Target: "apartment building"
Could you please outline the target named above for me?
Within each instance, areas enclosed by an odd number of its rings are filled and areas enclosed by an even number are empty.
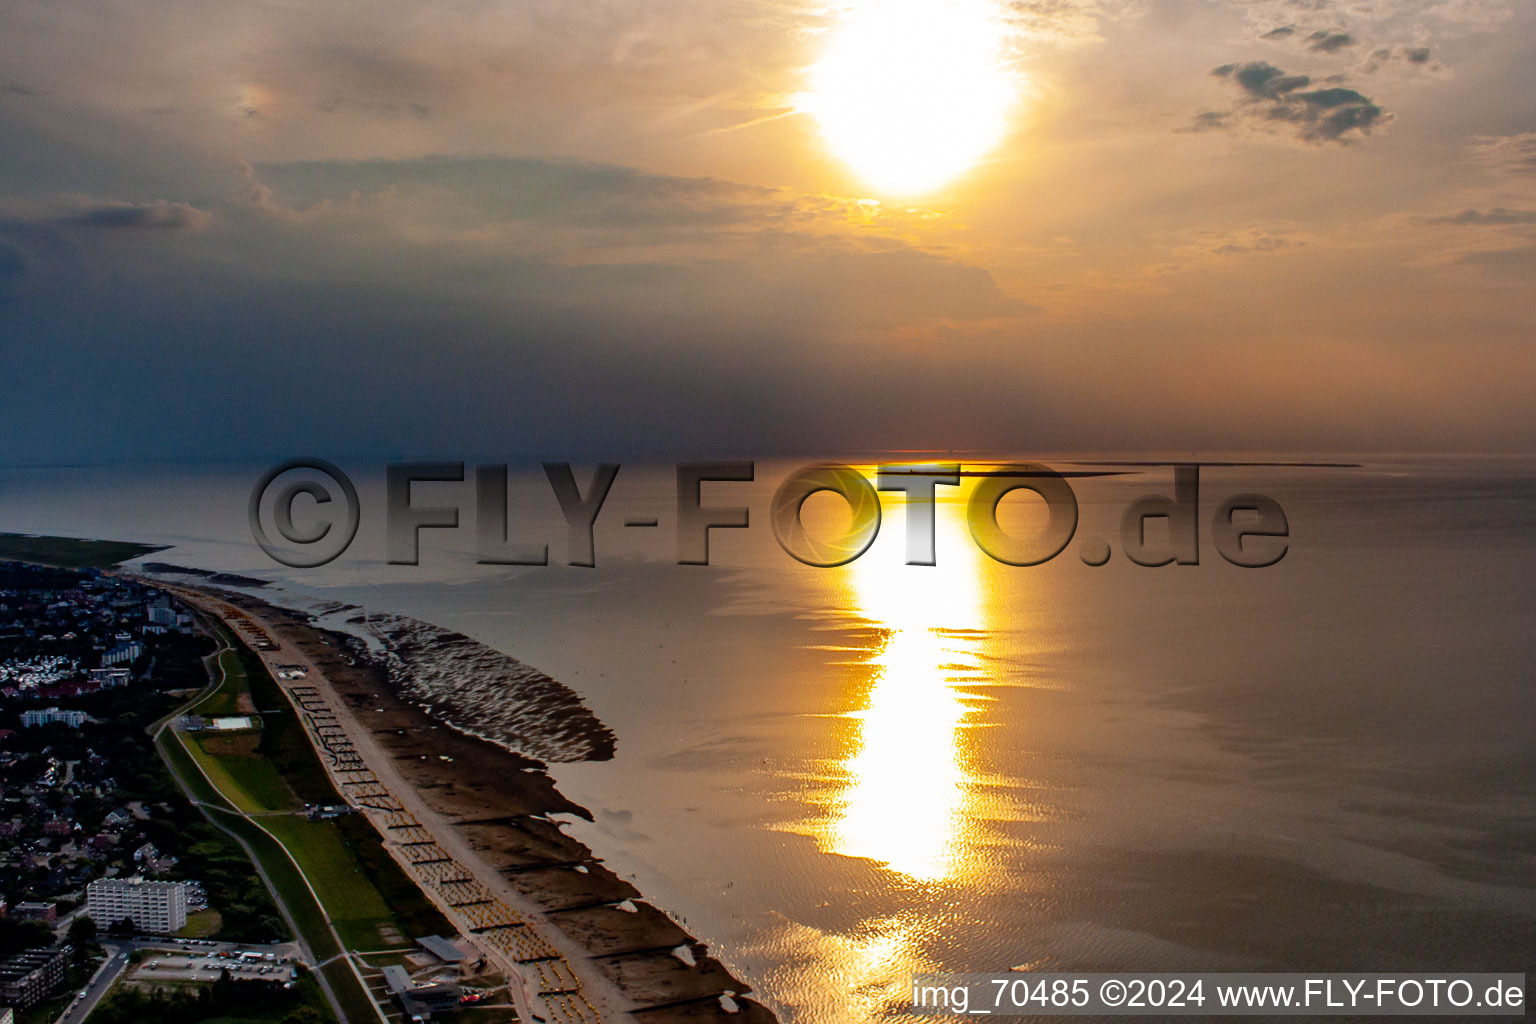
[[[154,934],[172,934],[185,926],[187,911],[187,884],[182,882],[152,881],[134,877],[125,879],[103,879],[92,882],[87,889],[86,913],[102,928],[108,928],[126,919],[131,920],[138,931]]]

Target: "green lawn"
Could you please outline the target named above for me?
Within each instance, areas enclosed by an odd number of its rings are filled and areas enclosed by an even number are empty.
[[[304,930],[318,956],[320,940],[332,943],[304,882],[307,878],[347,947],[369,949],[401,943],[415,935],[442,931],[447,924],[386,853],[371,826],[356,818],[312,822],[292,811],[302,805],[289,782],[296,777],[307,778],[307,789],[325,788],[312,795],[339,802],[290,708],[274,709],[253,752],[243,752],[257,734],[176,733],[164,745],[201,800],[261,816],[260,823],[298,863],[302,878],[285,856],[261,855],[262,862],[297,916],[300,905],[315,911],[315,925]],[[277,846],[257,828],[231,815],[218,815],[220,822],[237,831],[261,852]],[[281,761],[269,758],[262,750],[276,737],[281,737]],[[266,681],[268,675],[257,664],[239,678]],[[263,698],[283,699],[275,687]]]
[[[389,940],[378,930],[381,925],[391,928],[402,938],[409,938],[347,844],[333,821],[312,822],[300,815],[263,818],[262,825],[275,835],[299,862],[346,944],[354,949],[369,949],[398,943],[400,939]]]
[[[279,893],[315,956],[322,961],[342,951],[326,926],[324,914],[312,895],[303,877],[278,842],[249,820],[232,812],[223,810],[210,812],[215,822],[242,838],[254,851],[268,877]]]
[[[301,803],[271,761],[255,752],[259,733],[221,733],[180,734],[188,750],[222,794],[239,809],[253,814],[300,809]]]
[[[207,732],[181,735],[187,749],[230,803],[249,813],[297,810],[303,805],[279,767],[267,754],[269,739],[262,728],[245,733]],[[218,663],[222,677],[218,687],[191,706],[187,712],[207,717],[244,714],[262,721],[252,700],[251,687],[252,675],[268,678],[260,664],[249,665],[247,652],[236,645],[220,653]],[[217,633],[227,643],[238,644],[229,632],[220,626]],[[285,710],[280,704],[268,709]]]
[[[159,735],[156,743],[177,775],[181,778],[195,800],[217,807],[229,807],[228,803],[200,772],[198,763],[182,741],[182,735],[171,729],[167,729]]]
[[[200,772],[198,764],[181,741],[183,736],[168,729],[160,735],[158,745],[194,797],[205,805],[203,810],[214,823],[239,836],[253,849],[264,870],[298,924],[299,929],[317,957],[324,960],[340,951],[325,924],[324,916],[298,871],[278,843],[247,819],[229,810],[230,805]]]
[[[186,925],[176,934],[180,937],[187,938],[204,938],[217,934],[222,924],[222,918],[218,910],[213,909],[188,913]]]

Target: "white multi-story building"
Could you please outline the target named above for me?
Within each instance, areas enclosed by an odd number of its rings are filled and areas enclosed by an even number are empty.
[[[77,710],[62,710],[56,706],[45,709],[24,711],[21,716],[21,723],[24,728],[28,728],[58,723],[62,723],[72,728],[78,728],[90,718],[85,711]]]
[[[187,885],[181,882],[149,881],[139,877],[125,879],[104,879],[91,882],[87,889],[86,913],[103,930],[128,918],[138,931],[154,934],[172,934],[185,926],[187,909]]]

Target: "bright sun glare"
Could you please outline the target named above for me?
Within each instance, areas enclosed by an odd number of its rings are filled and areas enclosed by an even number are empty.
[[[891,195],[915,195],[934,190],[975,165],[1002,140],[1017,93],[1017,84],[1004,61],[1005,30],[995,0],[854,0],[833,33],[822,57],[810,71],[810,88],[803,107],[816,117],[831,149],[873,188]]]

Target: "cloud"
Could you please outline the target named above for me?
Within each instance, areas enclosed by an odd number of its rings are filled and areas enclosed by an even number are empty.
[[[213,212],[166,201],[138,204],[68,196],[33,200],[0,198],[0,223],[31,257],[44,236],[66,249],[67,259],[32,264],[32,278],[55,282],[72,278],[75,266],[121,258],[118,249],[84,244],[82,229],[142,228],[118,233],[138,247],[156,246],[147,264],[168,272],[173,257],[191,267],[216,264],[259,279],[281,265],[284,274],[319,286],[349,288],[362,281],[384,289],[403,278],[419,291],[480,297],[491,307],[505,304],[551,317],[626,319],[670,316],[720,324],[796,323],[805,332],[859,333],[892,324],[964,323],[1033,315],[1037,312],[956,247],[946,245],[942,215],[916,208],[888,209],[878,202],[696,177],[657,174],[617,165],[526,157],[427,157],[415,159],[306,161],[238,166],[244,177]],[[922,245],[910,234],[919,222],[930,235]]]
[[[1420,71],[1444,77],[1448,70],[1439,62],[1434,59],[1432,48],[1426,45],[1412,46],[1382,47],[1372,51],[1358,69],[1361,74],[1372,74],[1389,65],[1396,64],[1410,71]]]
[[[1474,156],[1490,169],[1501,174],[1518,177],[1536,176],[1536,132],[1502,136],[1482,136],[1473,143]]]
[[[209,214],[186,203],[156,200],[148,203],[106,202],[95,203],[59,219],[60,223],[97,228],[150,229],[180,231],[193,231],[206,227],[211,218]]]
[[[1147,267],[1146,274],[1152,278],[1162,278],[1172,274],[1205,271],[1225,266],[1229,267],[1243,259],[1305,248],[1317,241],[1315,237],[1291,224],[1277,224],[1272,226],[1231,229],[1198,229],[1181,232],[1169,240],[1168,259]]]
[[[1042,41],[1058,45],[1097,39],[1104,22],[1132,18],[1142,13],[1142,0],[1008,0],[1003,4],[1004,16],[1011,32],[1025,42]]]
[[[1495,249],[1489,249],[1467,252],[1460,255],[1458,262],[1484,268],[1493,271],[1527,276],[1536,270],[1536,245],[1528,244]]]
[[[1229,241],[1214,246],[1210,251],[1215,256],[1235,256],[1253,253],[1273,252],[1306,245],[1305,241],[1297,241],[1284,236],[1262,235],[1255,237]]]
[[[247,451],[327,445],[460,447],[468,439],[611,456],[614,441],[643,436],[654,454],[703,442],[778,449],[853,425],[864,439],[962,443],[1049,424],[1026,410],[1044,399],[1072,445],[1110,408],[1132,425],[1114,439],[1148,446],[1175,415],[1274,445],[1294,437],[1357,443],[1361,392],[1380,403],[1371,434],[1402,445],[1445,426],[1381,383],[1386,372],[1485,420],[1491,402],[1466,403],[1436,370],[1438,362],[1516,392],[1517,367],[1536,362],[1529,300],[1491,295],[1481,274],[1404,263],[1427,246],[1492,249],[1532,227],[1428,226],[1409,217],[1535,209],[1536,202],[1460,154],[1472,133],[1536,129],[1518,119],[1527,33],[1465,44],[1425,0],[1343,0],[1319,9],[1285,0],[1149,0],[1138,24],[1110,24],[1123,0],[1003,0],[1032,58],[1018,135],[952,194],[925,200],[946,210],[931,220],[839,195],[859,189],[825,156],[813,118],[792,115],[729,135],[716,130],[786,107],[826,37],[825,3],[749,0],[702,19],[696,1],[458,3],[424,18],[411,4],[239,5],[238,16],[206,5],[18,0],[30,12],[24,32],[0,33],[0,73],[50,93],[46,102],[0,94],[0,192],[34,201],[30,222],[70,251],[50,258],[41,241],[11,234],[13,301],[0,323],[10,388],[0,430],[20,452],[100,458],[135,449]],[[1309,131],[1354,140],[1365,132],[1336,118],[1353,105],[1374,126],[1378,101],[1415,128],[1348,160],[1288,149]],[[1372,52],[1390,49],[1386,79],[1421,75],[1404,45],[1456,62],[1459,78],[1392,91],[1356,70]],[[1275,134],[1210,161],[1206,146],[1168,145],[1166,111],[1194,115],[1201,130]],[[1536,147],[1489,145],[1488,158],[1536,174]],[[1139,396],[1157,360],[1170,365],[1166,412]],[[230,419],[207,393],[238,393],[269,414]],[[1263,58],[1275,65],[1205,80],[1211,62]],[[1487,320],[1499,338],[1477,362],[1461,353]],[[1076,31],[1103,36],[1098,50],[1070,50],[1053,39]],[[1358,40],[1334,52],[1307,48],[1318,31]],[[1410,367],[1402,337],[1444,346]],[[1180,270],[1145,286],[1140,268],[1176,258]],[[1522,424],[1535,420],[1529,389],[1508,401]],[[190,205],[177,215],[132,206],[157,197]],[[341,381],[356,381],[355,398],[325,403]],[[1416,244],[1377,237],[1387,218]],[[1046,316],[1023,316],[1024,298],[1050,307]]]
[[[1369,54],[1355,71],[1369,75],[1392,65],[1405,72],[1425,72],[1440,78],[1449,78],[1449,70],[1434,58],[1440,52],[1458,52],[1460,61],[1466,61],[1468,50],[1482,47],[1461,45],[1481,36],[1504,29],[1523,0],[1371,0],[1357,3],[1350,0],[1220,0],[1224,6],[1236,6],[1243,14],[1248,28],[1263,42],[1289,46],[1318,57],[1345,56],[1355,52]]]
[[[566,265],[668,263],[792,252],[925,250],[902,239],[905,232],[919,222],[931,231],[942,219],[930,211],[889,206],[872,200],[734,182],[716,178],[660,174],[614,164],[530,157],[474,156],[398,159],[301,161],[248,166],[247,208],[276,219],[360,230],[385,230],[431,244],[448,244],[469,252],[496,246],[515,246],[520,253]]]
[[[1248,24],[1264,38],[1282,39],[1295,35],[1306,37],[1320,31],[1331,33],[1341,32],[1341,23],[1347,19],[1357,39],[1363,34],[1374,39],[1425,31],[1439,38],[1461,38],[1496,31],[1507,24],[1524,0],[1373,0],[1364,3],[1353,0],[1210,0],[1225,7],[1236,7],[1243,13]]]
[[[1426,266],[1460,265],[1478,267],[1493,271],[1505,271],[1531,267],[1530,255],[1536,248],[1536,207],[1489,205],[1468,207],[1447,213],[1414,217],[1411,222],[1427,229],[1420,236],[1427,251],[1422,263]]]
[[[1229,112],[1219,111],[1205,111],[1196,115],[1189,126],[1177,130],[1181,132],[1197,132],[1223,130],[1229,126],[1230,117]]]
[[[1211,73],[1216,76],[1230,78],[1252,98],[1279,99],[1285,94],[1310,84],[1311,79],[1304,75],[1288,75],[1276,66],[1263,61],[1240,64],[1226,64],[1213,69]]]
[[[1230,82],[1241,92],[1236,106],[1225,112],[1206,112],[1197,116],[1187,131],[1231,130],[1243,124],[1259,128],[1286,126],[1302,141],[1312,143],[1345,142],[1370,133],[1372,128],[1389,117],[1381,107],[1356,90],[1337,86],[1312,89],[1313,79],[1308,75],[1289,74],[1267,61],[1224,64],[1212,70],[1212,75]]]
[[[903,236],[924,211],[890,210],[876,202],[705,178],[656,174],[616,165],[525,157],[428,157],[397,160],[308,161],[250,167],[249,210],[274,226],[316,240],[365,241],[373,254],[394,251],[389,263],[434,259],[474,279],[516,264],[519,293],[594,307],[655,306],[663,294],[674,307],[711,312],[731,310],[748,317],[792,306],[801,317],[834,310],[833,318],[860,324],[901,318],[971,320],[1033,313],[1033,308],[1003,292],[990,273],[940,246],[919,246]]]
[[[1536,210],[1505,209],[1501,207],[1489,209],[1485,211],[1469,208],[1454,214],[1429,219],[1425,223],[1463,226],[1512,226],[1536,224]]]
[[[9,80],[0,85],[0,94],[27,97],[37,97],[43,95],[40,91],[33,89],[13,80]]]
[[[1357,40],[1347,32],[1331,32],[1324,30],[1318,30],[1308,35],[1306,48],[1311,52],[1334,53],[1353,46]]]
[[[1488,33],[1500,31],[1515,17],[1516,8],[1524,4],[1526,0],[1419,0],[1424,13],[1443,23],[1456,26],[1463,32]]]

